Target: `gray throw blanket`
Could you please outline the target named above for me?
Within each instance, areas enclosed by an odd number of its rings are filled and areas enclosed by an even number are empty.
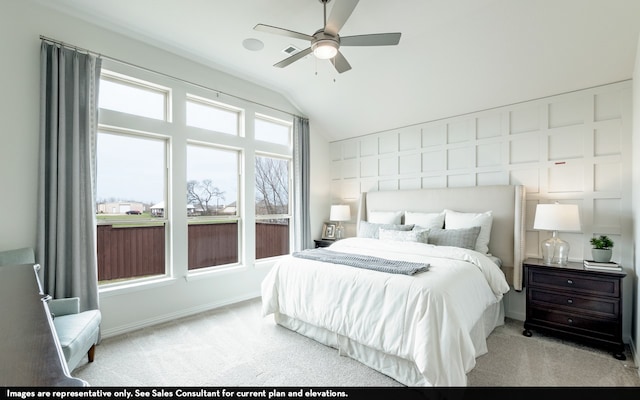
[[[324,248],[315,248],[292,253],[294,257],[345,265],[355,267],[396,274],[414,275],[414,274],[428,270],[429,264],[404,261],[392,260],[371,256],[346,253],[331,250]]]

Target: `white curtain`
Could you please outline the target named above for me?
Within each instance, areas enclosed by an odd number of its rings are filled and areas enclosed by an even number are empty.
[[[43,40],[41,46],[41,85],[38,214],[38,230],[36,260],[43,268],[42,280],[45,292],[55,298],[79,297],[81,311],[98,308],[95,206],[95,157],[98,111],[98,89],[101,61],[98,57]]]
[[[310,140],[309,123],[308,119],[295,116],[294,121],[294,201],[295,223],[295,236],[294,251],[299,251],[313,247],[313,240],[311,235],[309,209],[310,183]]]

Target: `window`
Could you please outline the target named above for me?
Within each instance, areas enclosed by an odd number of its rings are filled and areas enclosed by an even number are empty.
[[[290,161],[286,159],[264,156],[257,156],[255,171],[255,189],[256,197],[255,202],[256,224],[256,258],[258,259],[288,254],[290,247],[290,213],[289,209],[290,199]]]
[[[166,184],[166,140],[145,136],[137,136],[115,131],[100,130],[98,134],[97,147],[97,192],[96,197],[98,261],[98,279],[101,284],[128,279],[162,275],[166,274],[165,260],[166,222],[164,215]]]
[[[102,71],[100,82],[99,95],[99,107],[105,109],[126,113],[159,120],[168,120],[168,104],[169,90],[160,86],[126,77],[109,71]]]
[[[190,95],[187,100],[187,125],[190,126],[233,135],[238,135],[239,131],[239,111],[226,107],[220,105],[208,100]]]
[[[227,273],[255,266],[255,261],[289,253],[292,234],[291,191],[292,123],[285,114],[268,107],[229,96],[164,75],[129,67],[112,60],[103,60],[99,104],[99,134],[97,143],[98,189],[96,208],[98,229],[98,269],[101,288],[116,290],[141,283],[151,284],[169,277],[196,277],[200,279],[215,279],[219,271]],[[242,198],[244,193],[253,193],[256,182],[261,183],[254,204]],[[255,126],[259,139],[245,135],[244,126]],[[259,178],[246,180],[243,171],[255,171]]]
[[[256,140],[289,146],[291,145],[291,124],[275,119],[259,115],[257,115],[255,121],[255,136]]]
[[[207,267],[231,264],[239,262],[238,195],[238,187],[239,175],[238,171],[239,155],[238,151],[197,144],[188,144],[187,149],[187,213],[189,217],[188,234],[188,269],[193,270]]]

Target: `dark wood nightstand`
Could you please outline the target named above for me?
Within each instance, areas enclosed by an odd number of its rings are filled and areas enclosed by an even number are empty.
[[[541,259],[528,259],[523,262],[526,293],[526,318],[523,334],[528,337],[532,335],[531,329],[538,330],[610,349],[616,359],[622,360],[626,359],[622,337],[622,281],[626,274],[618,271],[596,271],[586,270],[581,262],[570,262],[565,266],[544,264]]]
[[[315,246],[315,248],[326,247],[330,246],[331,244],[335,243],[335,240],[323,239],[319,239],[321,240],[314,240]]]

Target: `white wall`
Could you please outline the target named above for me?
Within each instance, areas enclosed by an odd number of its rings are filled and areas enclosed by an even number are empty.
[[[350,203],[354,210],[360,193],[368,191],[502,184],[523,184],[526,189],[526,256],[539,257],[540,241],[548,238],[549,232],[539,232],[532,229],[536,205],[540,202],[556,201],[577,204],[581,213],[582,233],[560,233],[571,245],[570,259],[576,262],[591,257],[589,239],[593,234],[607,234],[615,241],[613,260],[622,263],[628,275],[624,282],[623,319],[624,340],[630,339],[635,282],[632,225],[631,176],[631,80],[494,109],[391,130],[331,143],[332,200]],[[525,318],[524,294],[511,291],[506,302],[507,316],[521,320]],[[346,228],[351,235],[355,234],[355,223]]]
[[[632,106],[633,122],[632,145],[632,175],[633,221],[633,240],[635,273],[628,277],[633,283],[634,294],[632,332],[632,344],[636,347],[632,350],[636,357],[635,364],[637,366],[640,361],[637,347],[640,345],[640,282],[638,276],[640,272],[640,237],[640,38],[639,36],[633,79],[633,99]]]
[[[48,37],[156,71],[180,78],[292,113],[301,114],[283,95],[174,55],[161,49],[149,46],[57,12],[32,1],[2,1],[0,13],[0,33],[5,40],[5,55],[0,67],[0,87],[4,88],[0,101],[0,119],[2,123],[0,136],[0,250],[29,246],[35,246],[39,119],[40,35]],[[161,284],[134,288],[124,291],[101,292],[100,299],[103,316],[103,336],[108,336],[147,325],[260,295],[260,283],[271,264],[261,266],[250,265],[238,271],[187,280],[181,278],[168,280]],[[328,143],[320,132],[315,131],[311,120],[311,155],[312,181],[322,183],[313,187],[311,205],[314,231],[319,232],[324,214],[328,214]]]

